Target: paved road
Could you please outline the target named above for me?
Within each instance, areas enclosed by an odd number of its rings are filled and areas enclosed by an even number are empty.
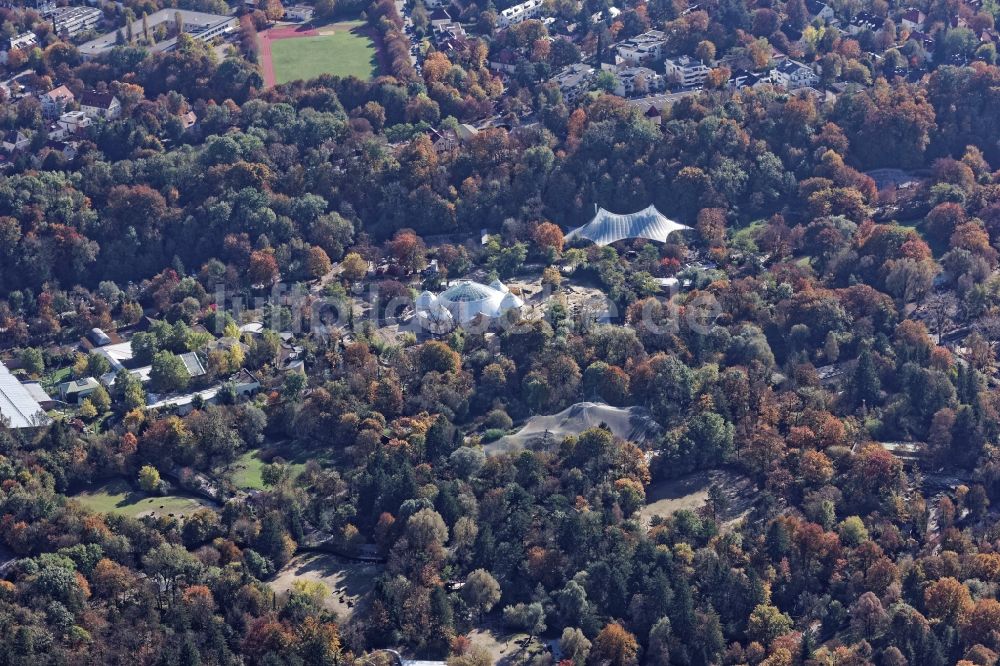
[[[407,37],[410,44],[410,48],[409,57],[413,66],[417,68],[418,62],[417,56],[413,52],[413,48],[419,46],[414,33],[412,32],[413,24],[410,15],[407,10],[405,0],[395,0],[395,6],[404,23],[404,33]],[[410,29],[410,33],[405,31],[406,27]]]

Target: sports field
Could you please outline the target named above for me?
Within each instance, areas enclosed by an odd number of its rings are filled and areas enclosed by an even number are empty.
[[[318,29],[303,30],[299,29],[276,28],[261,34],[262,46],[261,52],[265,74],[265,83],[273,85],[301,79],[309,79],[325,74],[344,76],[354,75],[364,80],[374,76],[377,67],[376,52],[372,40],[365,32],[365,25],[359,21],[332,24]],[[273,73],[273,83],[268,81]]]

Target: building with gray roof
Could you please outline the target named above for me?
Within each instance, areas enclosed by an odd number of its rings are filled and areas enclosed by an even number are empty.
[[[182,9],[169,8],[160,10],[146,16],[145,21],[151,35],[158,26],[165,25],[170,32],[174,32],[178,17],[183,26],[183,31],[194,39],[202,41],[210,41],[216,37],[223,36],[237,29],[239,24],[237,17],[213,14]],[[86,59],[94,58],[110,52],[118,43],[118,29],[83,44],[79,48],[80,54]],[[153,52],[165,52],[175,49],[177,39],[176,35],[156,43],[149,48]],[[132,34],[137,40],[143,36],[143,19],[139,18],[130,25]],[[128,33],[127,27],[121,27],[121,31],[123,35]]]
[[[45,424],[49,420],[41,406],[31,393],[8,369],[4,364],[0,361],[0,420],[10,428],[17,429],[34,428]]]

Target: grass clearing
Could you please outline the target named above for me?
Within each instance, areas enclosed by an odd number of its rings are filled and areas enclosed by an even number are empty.
[[[265,488],[261,475],[262,467],[277,457],[283,458],[290,467],[292,478],[305,469],[306,462],[311,458],[306,452],[296,447],[278,446],[279,447],[255,449],[245,452],[238,457],[226,471],[232,475],[231,479],[235,487],[246,490],[260,490]]]
[[[77,494],[72,497],[90,511],[101,513],[113,513],[137,517],[145,515],[163,516],[172,514],[176,516],[189,514],[203,507],[210,507],[209,503],[196,497],[183,495],[151,496],[133,489],[127,482],[119,479]]]
[[[743,242],[753,242],[754,237],[764,229],[767,225],[767,221],[763,220],[755,220],[744,226],[730,229],[729,234],[734,242],[742,241]]]
[[[66,381],[69,381],[72,377],[72,367],[68,366],[53,371],[42,379],[42,386],[48,388],[53,388]]]
[[[313,36],[274,40],[271,47],[276,83],[280,84],[302,79],[311,79],[323,74],[346,76],[352,75],[362,79],[372,78],[378,70],[375,47],[370,37],[363,33],[364,25],[360,22],[334,24],[332,32]]]

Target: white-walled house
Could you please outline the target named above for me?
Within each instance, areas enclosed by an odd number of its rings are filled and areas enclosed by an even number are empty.
[[[93,124],[92,119],[82,110],[63,113],[59,118],[58,123],[59,127],[63,129],[66,134],[76,134],[89,127]]]
[[[816,86],[819,82],[819,78],[813,69],[802,63],[789,59],[781,61],[771,72],[772,81],[788,90]]]
[[[56,118],[66,111],[67,107],[76,99],[74,95],[65,85],[61,85],[39,96],[43,114],[47,118]]]
[[[616,64],[626,63],[638,65],[661,58],[667,43],[667,36],[664,32],[657,30],[651,30],[630,39],[622,41],[615,45],[616,55]]]
[[[2,137],[2,147],[5,152],[9,153],[18,152],[27,149],[31,142],[24,133],[19,130],[10,130]]]
[[[531,19],[539,17],[542,13],[544,3],[543,0],[528,0],[503,10],[497,15],[497,25],[501,28],[506,28],[512,25]]]
[[[83,112],[88,118],[95,119],[115,120],[121,116],[122,109],[119,101],[111,92],[100,92],[91,90],[83,93],[80,100],[80,107]]]

